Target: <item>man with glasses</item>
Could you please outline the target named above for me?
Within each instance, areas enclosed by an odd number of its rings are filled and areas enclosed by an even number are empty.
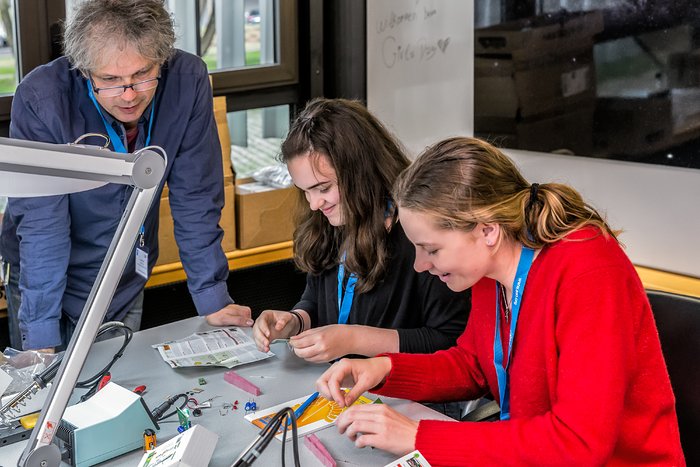
[[[152,145],[163,147],[168,157],[166,176],[176,236],[195,309],[213,325],[252,325],[249,307],[234,304],[227,291],[228,264],[221,246],[223,232],[218,224],[224,199],[221,150],[213,114],[212,93],[205,64],[199,57],[174,49],[175,38],[172,19],[161,0],[89,0],[79,3],[65,29],[64,56],[29,73],[19,85],[13,101],[10,137],[52,143],[69,143],[90,132],[109,136],[111,150],[128,153]],[[0,252],[10,272],[6,276],[12,347],[17,348],[51,350],[67,345],[130,195],[131,188],[109,184],[104,187],[69,195],[9,200],[0,238]],[[120,320],[136,331],[140,326],[144,285],[157,257],[158,201],[149,212],[133,254],[114,295],[106,320]],[[97,138],[91,137],[82,144],[104,144]],[[136,255],[140,255],[147,266],[137,266]]]

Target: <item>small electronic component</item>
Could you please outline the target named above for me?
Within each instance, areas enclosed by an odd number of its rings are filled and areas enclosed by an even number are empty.
[[[244,409],[247,415],[249,412],[253,412],[257,411],[257,405],[255,401],[250,401],[245,403]]]
[[[157,443],[156,434],[154,430],[150,429],[146,429],[144,432],[144,451],[152,450],[156,447]]]
[[[176,408],[179,422],[179,425],[182,429],[182,431],[178,430],[180,432],[187,430],[191,427],[190,414],[189,409],[185,408],[184,409]]]
[[[198,383],[200,386],[208,384],[205,378],[201,377],[198,379]]]

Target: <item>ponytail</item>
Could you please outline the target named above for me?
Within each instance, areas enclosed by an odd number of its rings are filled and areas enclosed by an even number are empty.
[[[522,228],[515,236],[517,240],[531,248],[540,248],[546,244],[553,243],[560,240],[572,232],[586,226],[595,226],[606,236],[617,237],[617,233],[611,229],[597,210],[584,201],[579,192],[567,185],[555,183],[539,184],[535,183],[527,190],[522,203],[522,209],[523,217]]]
[[[556,183],[530,184],[522,175],[513,162],[499,150],[486,142],[473,138],[457,137],[444,140],[428,148],[402,173],[394,187],[393,194],[399,208],[406,208],[430,214],[435,220],[438,229],[471,231],[478,224],[499,224],[503,236],[520,242],[531,248],[539,248],[562,239],[570,233],[585,226],[595,226],[605,235],[616,236],[599,213],[582,199],[580,194],[570,186]]]

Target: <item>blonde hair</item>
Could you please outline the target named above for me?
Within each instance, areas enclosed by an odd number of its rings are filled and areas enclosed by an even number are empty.
[[[473,138],[457,137],[444,140],[426,149],[398,179],[393,190],[394,199],[400,207],[430,214],[439,229],[471,231],[477,224],[493,223],[501,226],[501,241],[505,238],[518,241],[531,248],[539,248],[562,239],[571,232],[585,226],[595,226],[605,235],[617,236],[594,207],[586,203],[578,192],[570,186],[556,183],[536,184],[531,185],[522,175],[513,162],[499,150],[486,142]]]

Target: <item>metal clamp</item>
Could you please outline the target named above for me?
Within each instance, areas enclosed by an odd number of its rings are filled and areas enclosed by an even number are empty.
[[[106,135],[98,133],[87,133],[78,137],[73,143],[69,143],[69,144],[76,145],[85,139],[89,137],[97,137],[101,138],[105,140],[105,144],[102,147],[102,149],[107,149],[110,143],[110,138]]]

